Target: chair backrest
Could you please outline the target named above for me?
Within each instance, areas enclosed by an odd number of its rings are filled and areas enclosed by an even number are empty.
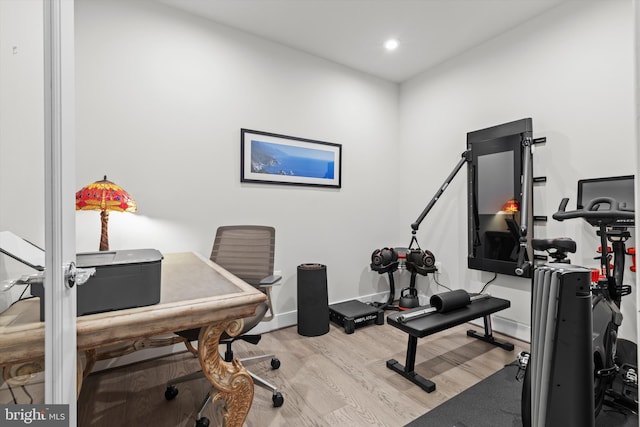
[[[221,226],[217,230],[210,259],[230,272],[253,286],[257,286],[262,279],[273,274],[274,263],[275,229],[269,226],[245,225],[236,225],[234,226]]]

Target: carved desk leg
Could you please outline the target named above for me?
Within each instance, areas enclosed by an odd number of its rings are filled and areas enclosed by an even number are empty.
[[[82,371],[82,379],[86,378],[92,371],[95,364],[97,360],[97,349],[91,349],[84,352],[86,361],[84,367]],[[78,356],[78,360],[80,360],[80,353]]]
[[[40,358],[32,361],[8,365],[2,368],[4,381],[13,386],[21,386],[30,383],[37,373],[44,371],[44,359]]]
[[[254,392],[254,386],[252,378],[236,358],[231,362],[226,362],[220,357],[218,346],[221,334],[226,331],[231,336],[237,335],[243,327],[243,319],[224,321],[201,328],[200,332],[198,350],[200,363],[204,374],[218,392],[212,398],[212,402],[222,399],[225,403],[224,424],[228,427],[241,427],[245,421],[252,403]]]

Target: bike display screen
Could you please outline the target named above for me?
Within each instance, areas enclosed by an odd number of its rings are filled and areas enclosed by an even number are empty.
[[[634,210],[635,202],[635,196],[634,175],[609,177],[600,178],[586,179],[578,181],[577,209],[583,209],[591,200],[601,197],[607,197],[615,199],[619,204],[620,209],[627,210]],[[634,219],[620,219],[615,226],[630,227],[635,225]],[[607,209],[610,207],[606,206],[602,209]]]

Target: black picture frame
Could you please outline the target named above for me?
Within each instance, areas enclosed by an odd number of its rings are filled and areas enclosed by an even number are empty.
[[[334,143],[241,128],[241,154],[240,158],[241,182],[253,183],[341,188],[342,154],[342,145]]]

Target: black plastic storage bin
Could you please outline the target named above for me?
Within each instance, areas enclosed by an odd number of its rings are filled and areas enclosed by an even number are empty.
[[[95,268],[95,273],[88,279],[86,283],[77,287],[77,316],[145,306],[159,303],[161,296],[161,264],[163,257],[161,253],[154,249],[133,249],[126,250],[80,253],[76,254],[76,263],[78,268]],[[40,297],[40,320],[44,321],[44,287],[42,283],[33,283],[31,287],[31,295]]]
[[[329,312],[327,286],[327,280],[326,265],[311,263],[299,265],[297,269],[297,311],[298,321],[297,326],[299,334],[305,336],[319,336],[329,332]]]

